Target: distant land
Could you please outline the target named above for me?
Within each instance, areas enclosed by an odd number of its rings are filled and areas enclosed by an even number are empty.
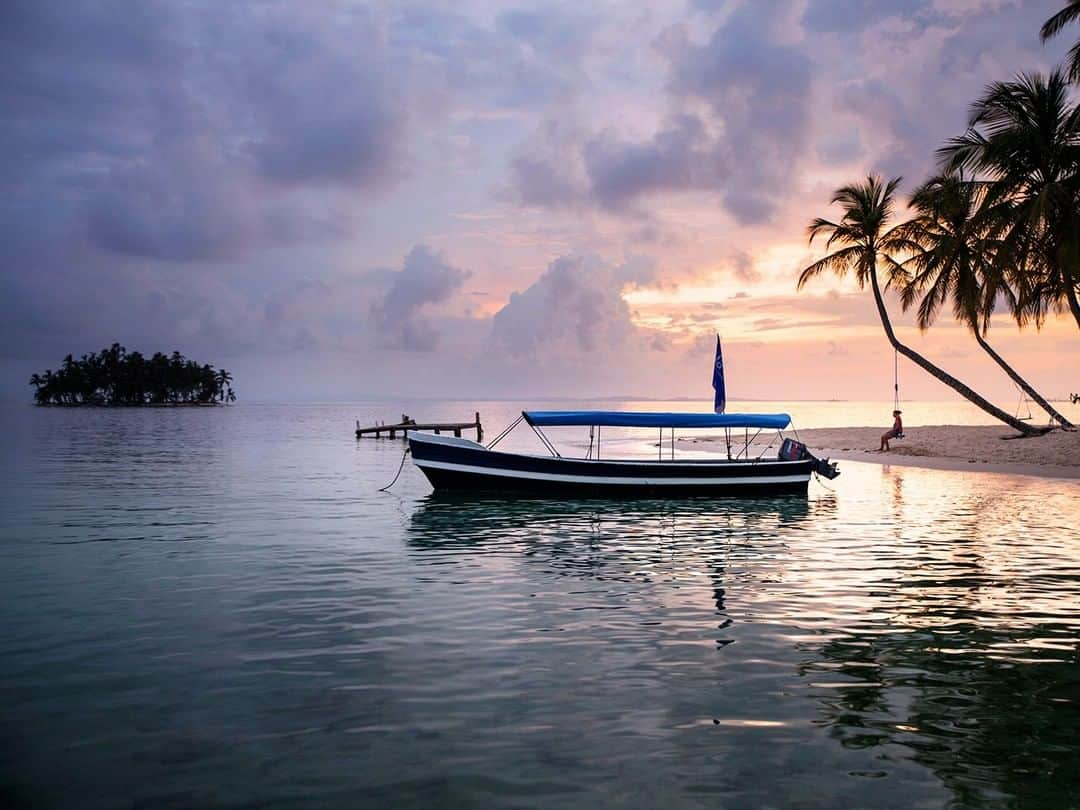
[[[158,352],[147,358],[139,351],[129,352],[118,343],[95,354],[84,354],[78,361],[70,354],[65,357],[57,371],[49,369],[32,375],[29,382],[34,388],[34,404],[45,406],[148,406],[211,405],[235,402],[231,373],[208,364],[200,364],[175,351],[170,355]]]

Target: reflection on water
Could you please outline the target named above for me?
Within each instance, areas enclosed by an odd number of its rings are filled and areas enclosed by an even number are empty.
[[[830,522],[852,509],[833,492],[815,497],[736,502],[709,501],[547,502],[479,500],[433,494],[422,500],[412,514],[407,539],[412,547],[434,555],[514,554],[521,567],[588,580],[693,586],[699,615],[715,614],[717,654],[735,653],[724,649],[763,614],[744,609],[786,580],[786,598],[767,600],[771,620],[783,623],[799,659],[787,686],[815,704],[816,724],[845,749],[872,755],[871,766],[849,772],[864,779],[888,776],[899,759],[930,769],[960,804],[1012,799],[1026,806],[1074,806],[1080,799],[1080,652],[1080,608],[1076,596],[1080,570],[1073,555],[1080,547],[1075,531],[1039,549],[1013,533],[1030,524],[1029,504],[1012,502],[978,487],[986,478],[960,476],[950,491],[927,499],[925,487],[941,474],[889,467],[859,473],[881,481],[883,518],[859,538],[858,560],[830,559],[831,578],[807,566],[801,532],[824,540],[844,528]],[[713,720],[714,725],[784,728],[788,721],[768,715]],[[1060,484],[1028,481],[1024,488],[1035,498]]]
[[[892,536],[909,550],[907,565],[862,571],[862,615],[852,615],[822,644],[800,644],[808,656],[799,668],[820,706],[821,717],[831,736],[844,747],[885,752],[899,750],[937,775],[961,804],[981,804],[991,800],[1032,807],[1072,807],[1080,803],[1080,603],[1078,599],[1080,532],[1062,523],[1075,519],[1077,493],[1074,482],[1027,481],[1004,498],[992,478],[968,476],[964,487],[929,500],[948,506],[921,514],[913,501],[926,501],[926,485],[935,479],[922,471],[885,468],[893,513]]]
[[[658,548],[737,540],[776,531],[779,527],[798,524],[812,513],[823,515],[836,505],[833,495],[810,502],[805,496],[737,499],[686,498],[674,500],[652,499],[558,499],[554,500],[487,497],[480,498],[457,494],[432,493],[418,503],[410,519],[409,542],[423,548],[476,547],[493,544],[503,547],[514,542],[565,547],[576,543],[601,544],[606,540],[614,541],[608,553],[620,552],[619,541],[632,540],[631,552],[645,541],[654,540]]]
[[[437,497],[410,466],[390,494],[376,492],[399,467],[401,444],[352,442],[350,409],[318,406],[152,413],[29,411],[0,454],[0,660],[0,804],[91,807],[260,805],[359,806],[982,806],[1060,807],[1080,805],[1080,500],[1075,482],[844,463],[844,476],[804,498],[544,501]]]

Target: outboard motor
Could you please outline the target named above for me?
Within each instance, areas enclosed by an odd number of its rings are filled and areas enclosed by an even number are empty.
[[[785,461],[794,461],[803,460],[811,456],[805,444],[789,438],[785,438],[782,443],[779,452],[779,459]]]
[[[809,459],[814,462],[814,471],[826,478],[832,480],[839,476],[840,472],[837,468],[837,464],[826,459],[819,459],[811,454],[805,444],[786,437],[783,441],[778,455],[780,460],[793,461]]]
[[[824,459],[818,459],[815,457],[811,456],[815,463],[815,471],[822,476],[830,480],[834,479],[840,475],[836,462],[831,462],[828,458]]]

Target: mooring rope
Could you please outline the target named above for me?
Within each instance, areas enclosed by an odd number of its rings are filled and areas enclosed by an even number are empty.
[[[402,457],[398,470],[393,479],[389,484],[377,490],[380,492],[387,491],[395,484],[403,470],[405,460],[409,453],[409,448],[407,445],[404,451]]]
[[[832,488],[825,484],[823,480],[821,475],[814,469],[813,475],[818,484],[827,491],[835,494],[836,490]]]

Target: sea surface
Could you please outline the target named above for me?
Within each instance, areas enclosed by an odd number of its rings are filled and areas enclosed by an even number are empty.
[[[709,807],[1080,807],[1080,482],[842,462],[840,479],[811,485],[808,498],[538,501],[436,497],[410,463],[389,492],[378,492],[400,469],[402,442],[353,439],[354,420],[464,418],[479,408],[490,440],[514,418],[522,403],[372,402],[341,405],[239,405],[219,408],[65,410],[6,405],[0,457],[0,807]],[[891,402],[789,404],[798,427],[890,423]],[[908,403],[908,425],[985,421],[963,404]],[[612,432],[605,440],[605,456],[656,445]],[[637,403],[653,409],[707,409],[707,403]],[[543,403],[543,407],[635,407],[632,403]],[[504,446],[533,449],[519,427]],[[742,403],[745,410],[775,411],[776,403]]]

